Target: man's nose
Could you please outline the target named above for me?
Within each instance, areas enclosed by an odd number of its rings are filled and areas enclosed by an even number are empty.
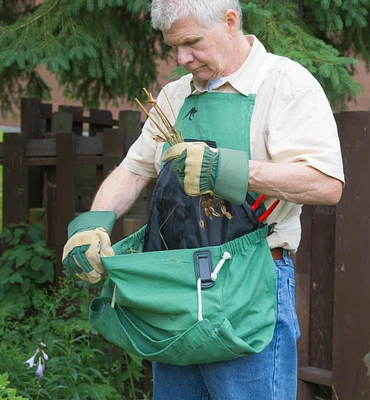
[[[194,57],[190,49],[186,47],[180,47],[180,45],[177,49],[177,53],[176,55],[178,64],[182,66],[186,66],[186,65],[194,60]]]

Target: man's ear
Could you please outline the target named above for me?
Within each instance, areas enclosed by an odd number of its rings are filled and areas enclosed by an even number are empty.
[[[230,35],[234,36],[235,34],[239,29],[239,21],[237,13],[232,9],[230,9],[225,12],[223,19],[223,21],[226,25]]]

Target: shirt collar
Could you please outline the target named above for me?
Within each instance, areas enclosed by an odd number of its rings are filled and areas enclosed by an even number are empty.
[[[246,96],[249,95],[258,71],[266,56],[267,52],[265,48],[255,35],[246,35],[246,38],[252,47],[251,51],[239,69],[229,76],[227,81],[220,85],[230,84],[235,90]],[[193,77],[190,82],[191,88],[191,94],[197,94],[206,92],[206,82],[196,81]]]

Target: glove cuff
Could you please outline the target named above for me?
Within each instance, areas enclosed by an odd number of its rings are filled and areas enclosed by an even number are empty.
[[[212,149],[208,147],[204,147],[204,152],[202,156],[201,163],[201,167],[199,173],[199,193],[206,193],[213,192],[213,188],[215,187],[217,176],[219,161],[219,153],[218,149]],[[194,168],[194,165],[191,166]]]
[[[219,151],[219,166],[214,189],[214,193],[221,198],[225,199],[236,205],[241,205],[245,200],[248,186],[249,174],[249,161],[247,153],[242,151],[220,148]]]
[[[109,235],[111,234],[113,227],[117,217],[117,213],[110,211],[89,211],[79,215],[71,221],[68,227],[68,238],[69,238],[78,232],[95,229],[101,227],[107,231]]]

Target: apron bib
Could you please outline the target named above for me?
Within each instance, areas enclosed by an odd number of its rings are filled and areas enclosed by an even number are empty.
[[[276,305],[276,281],[275,266],[266,239],[270,231],[269,226],[259,223],[248,202],[253,202],[252,196],[241,206],[226,205],[233,218],[230,222],[225,216],[208,220],[204,215],[205,229],[200,228],[199,219],[202,207],[199,202],[200,198],[187,196],[182,189],[177,176],[167,165],[162,168],[153,197],[151,212],[148,224],[132,235],[112,246],[116,256],[101,258],[109,276],[99,297],[94,299],[90,307],[90,322],[107,339],[121,348],[150,360],[179,365],[187,365],[228,360],[262,351],[272,340],[275,325]],[[250,122],[255,98],[254,94],[247,96],[227,93],[207,93],[187,98],[178,116],[178,124],[185,139],[207,141],[212,140],[211,145],[250,152],[249,141]]]
[[[258,216],[263,212],[262,206],[256,213],[252,210],[250,205],[254,202],[253,194],[248,194],[246,202],[240,206],[236,206],[227,201],[223,200],[227,212],[232,216],[232,221],[225,217],[215,217],[211,220],[206,217],[202,206],[203,196],[188,196],[184,191],[179,181],[177,173],[171,171],[170,162],[162,167],[151,201],[150,214],[145,237],[144,251],[150,251],[174,249],[185,249],[220,245],[262,227],[258,220]],[[180,129],[185,141],[204,141],[212,147],[218,147],[242,150],[248,153],[250,158],[249,133],[250,122],[255,96],[246,97],[240,94],[228,93],[205,93],[188,97],[185,101],[178,116],[176,127]],[[220,207],[215,207],[220,214]],[[163,151],[169,148],[166,144]],[[200,220],[205,224],[201,227]]]

